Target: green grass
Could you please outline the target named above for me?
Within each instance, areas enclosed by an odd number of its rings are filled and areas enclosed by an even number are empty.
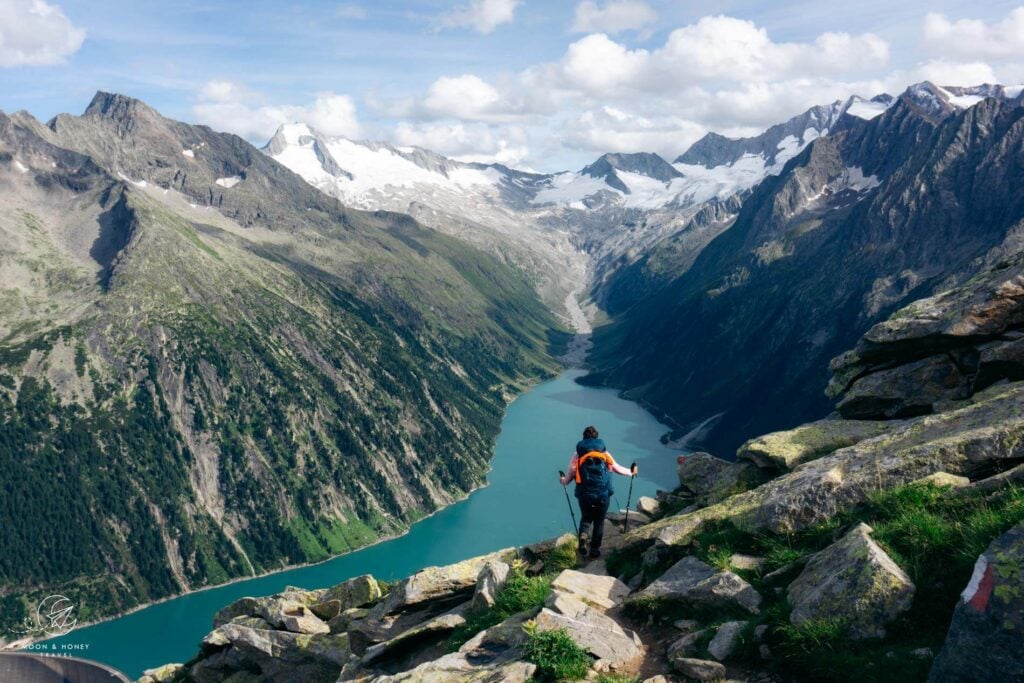
[[[449,651],[455,651],[479,632],[498,624],[511,616],[534,609],[541,608],[551,591],[551,578],[547,576],[527,576],[521,567],[514,566],[504,586],[496,593],[494,605],[489,609],[469,614],[465,623],[458,627],[449,638],[447,644]]]
[[[635,676],[615,674],[601,674],[595,679],[597,683],[641,683],[641,679]]]
[[[570,681],[582,679],[586,677],[592,663],[590,656],[571,637],[566,629],[559,629],[542,631],[535,628],[526,627],[527,638],[524,647],[524,658],[538,666],[534,678],[539,681]]]
[[[572,537],[571,541],[555,546],[548,555],[544,558],[543,565],[543,573],[553,575],[557,574],[566,569],[575,569],[579,564],[579,557],[577,552],[578,546],[578,540]]]

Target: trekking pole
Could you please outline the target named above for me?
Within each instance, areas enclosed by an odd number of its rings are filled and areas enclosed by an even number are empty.
[[[633,481],[636,475],[636,463],[634,462],[630,466],[631,474],[629,492],[627,498],[627,503],[623,527],[623,533],[628,532],[628,517],[632,491]]]
[[[569,509],[572,519],[574,527],[574,532],[578,537],[579,533],[579,527],[577,523],[570,499],[567,492],[567,488],[565,484],[563,484],[563,488]],[[564,471],[559,471],[560,477],[564,479],[565,475]]]

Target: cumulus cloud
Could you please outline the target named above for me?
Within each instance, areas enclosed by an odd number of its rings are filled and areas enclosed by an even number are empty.
[[[474,75],[464,75],[455,77],[440,77],[429,88],[423,101],[423,107],[427,112],[440,116],[451,116],[464,119],[478,119],[486,116],[500,100],[500,96],[496,88]]]
[[[471,161],[487,163],[502,163],[510,166],[520,164],[529,154],[524,132],[520,128],[512,127],[498,128],[484,124],[444,123],[419,123],[401,122],[396,127],[392,136],[397,144],[418,146],[433,150],[462,161]]]
[[[438,28],[468,28],[482,34],[490,34],[499,26],[513,21],[516,10],[523,0],[472,0],[469,4],[458,7],[440,16],[437,22]]]
[[[598,32],[612,34],[624,31],[644,29],[657,21],[658,15],[652,7],[641,0],[610,0],[602,6],[591,0],[586,0],[577,4],[571,31],[579,33],[591,33]]]
[[[927,80],[942,86],[967,86],[985,83],[995,83],[999,80],[991,66],[983,62],[957,62],[938,59],[926,62],[917,67],[914,80],[919,81]]]
[[[968,19],[952,21],[942,14],[929,12],[924,21],[924,36],[925,44],[938,53],[946,57],[959,57],[967,60],[1024,56],[1024,6],[1014,9],[1003,21],[988,23],[980,20]]]
[[[193,109],[197,119],[215,129],[234,133],[251,140],[261,142],[270,138],[281,124],[292,122],[305,122],[326,135],[359,138],[362,133],[355,104],[349,96],[330,92],[319,93],[312,102],[304,105],[274,105],[261,103],[259,96],[241,85],[230,81],[219,80],[206,83],[200,89],[198,95],[199,100]]]
[[[658,153],[671,161],[707,132],[706,127],[693,121],[674,116],[641,116],[615,107],[606,106],[585,112],[571,120],[566,127],[563,139],[568,146],[591,153],[649,151]]]
[[[35,66],[60,64],[81,47],[86,35],[85,31],[74,26],[59,7],[40,0],[0,0],[0,67]]]

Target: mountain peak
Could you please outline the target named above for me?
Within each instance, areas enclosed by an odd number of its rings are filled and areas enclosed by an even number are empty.
[[[582,169],[580,173],[594,178],[603,179],[611,186],[628,194],[629,190],[615,172],[620,171],[642,175],[667,183],[682,175],[664,159],[655,153],[606,153],[593,163]]]
[[[136,128],[140,122],[153,122],[158,121],[162,118],[158,112],[142,101],[122,94],[97,91],[92,100],[83,113],[83,118],[88,117],[102,118],[113,121],[130,130]]]

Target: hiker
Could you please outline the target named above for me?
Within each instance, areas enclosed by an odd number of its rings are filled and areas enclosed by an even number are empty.
[[[616,463],[607,449],[595,426],[588,426],[583,433],[583,438],[576,446],[576,452],[572,457],[567,471],[559,480],[564,486],[574,479],[576,483],[575,492],[581,512],[578,551],[581,555],[588,553],[587,543],[589,529],[593,528],[589,549],[589,557],[596,558],[600,556],[600,547],[602,542],[605,518],[611,497],[614,493],[611,481],[611,472],[625,476],[636,476],[638,470],[635,463],[628,469]]]

